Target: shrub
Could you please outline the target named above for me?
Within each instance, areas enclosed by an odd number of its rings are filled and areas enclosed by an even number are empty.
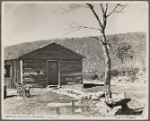
[[[118,76],[119,71],[117,69],[113,69],[111,72],[111,75],[114,76]]]
[[[94,80],[99,79],[99,76],[96,74],[92,76],[91,79]]]
[[[105,76],[105,72],[104,72],[100,75],[100,79],[103,79]]]

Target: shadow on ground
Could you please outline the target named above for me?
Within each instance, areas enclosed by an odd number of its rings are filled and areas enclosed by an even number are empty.
[[[5,99],[10,98],[17,97],[19,95],[15,94],[17,95],[9,95],[5,97]],[[37,96],[38,95],[30,95],[30,96],[26,98],[33,98]]]
[[[37,97],[37,95],[31,95],[27,98],[32,98]]]
[[[8,95],[10,96],[6,96],[5,99],[8,98],[12,98],[17,96],[19,95]]]
[[[116,115],[141,115],[143,112],[144,107],[136,109],[133,109],[129,108],[126,104],[126,107],[122,107],[124,108],[118,110],[115,114]]]

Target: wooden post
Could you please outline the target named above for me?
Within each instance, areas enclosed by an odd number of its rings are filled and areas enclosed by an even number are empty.
[[[14,61],[15,74],[15,84],[17,81],[17,60]]]
[[[60,115],[60,107],[56,107],[56,114],[59,115]]]
[[[23,82],[23,62],[24,61],[20,60],[20,77],[21,85]]]
[[[72,100],[72,114],[74,114],[75,102],[75,100]]]
[[[82,66],[83,58],[81,61],[81,84],[83,84],[83,64]]]
[[[60,80],[61,82],[60,75],[60,61],[58,61],[58,88],[60,88],[61,83]]]

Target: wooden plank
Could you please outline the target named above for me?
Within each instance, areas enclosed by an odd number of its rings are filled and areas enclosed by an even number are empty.
[[[20,78],[22,84],[23,82],[23,62],[24,61],[20,60]]]
[[[16,75],[16,69],[15,60],[12,60],[12,83],[11,81],[12,88],[15,88]]]
[[[59,115],[60,115],[60,107],[56,107],[56,114]]]
[[[58,89],[61,85],[61,81],[60,72],[60,62],[58,60]]]
[[[14,60],[14,80],[16,83],[17,75],[17,66],[16,68],[17,64],[16,66],[16,60]]]
[[[17,77],[17,82],[19,82],[20,78],[20,65],[19,60],[16,60],[16,65]]]
[[[72,114],[74,114],[75,110],[75,100],[72,100]]]
[[[81,83],[83,83],[83,70],[82,72],[83,68],[82,62],[83,60],[80,61],[81,65]]]
[[[32,79],[33,81],[33,79],[35,80],[34,83],[36,83],[42,86],[46,86],[47,84],[47,79],[48,81],[47,76],[47,60],[41,60],[37,59],[39,60],[24,60],[24,66],[23,64],[24,68],[24,82],[25,80],[28,85],[28,83],[33,83]],[[29,81],[27,81],[26,80],[27,77],[29,80]],[[31,72],[30,74],[30,71],[33,71],[33,73]],[[30,82],[30,79],[32,81]]]

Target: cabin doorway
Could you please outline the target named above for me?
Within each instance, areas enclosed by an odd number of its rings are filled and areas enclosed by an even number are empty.
[[[48,85],[58,85],[58,61],[48,61],[48,75],[47,73],[48,77]]]

